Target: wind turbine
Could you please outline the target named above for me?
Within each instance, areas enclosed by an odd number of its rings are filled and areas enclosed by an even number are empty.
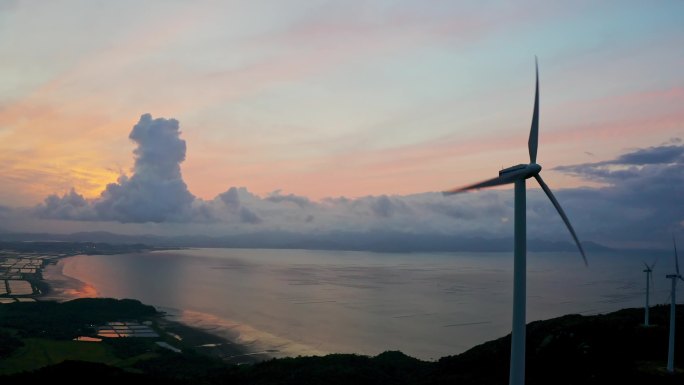
[[[558,212],[571,234],[579,250],[586,266],[587,261],[584,251],[565,213],[547,185],[539,174],[542,167],[536,163],[538,142],[539,110],[539,81],[537,61],[535,57],[535,69],[536,77],[535,100],[531,128],[528,143],[530,164],[521,164],[501,170],[498,177],[467,186],[445,191],[443,195],[450,195],[472,190],[514,183],[514,278],[512,336],[509,381],[509,385],[523,385],[525,381],[525,345],[526,321],[526,178],[535,178]]]
[[[667,372],[674,372],[674,355],[675,333],[675,324],[676,302],[676,288],[677,280],[684,280],[680,273],[679,268],[677,251],[676,246],[676,242],[673,235],[673,238],[675,260],[676,274],[672,274],[666,275],[666,278],[671,279],[671,298],[670,319],[669,334],[668,355]]]
[[[645,311],[645,315],[644,326],[649,327],[649,307],[650,287],[652,274],[652,270],[657,262],[655,262],[650,266],[644,262],[646,269],[642,271],[646,273],[646,294]]]

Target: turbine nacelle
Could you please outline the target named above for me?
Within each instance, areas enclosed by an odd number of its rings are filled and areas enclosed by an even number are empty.
[[[529,164],[521,164],[504,169],[499,172],[499,176],[502,177],[504,176],[508,178],[517,179],[527,179],[536,175],[539,174],[542,168],[539,164],[535,163],[531,163]]]
[[[680,273],[679,265],[678,260],[678,255],[677,251],[676,242],[673,235],[674,256],[675,262],[675,269],[676,273],[674,274],[666,275],[666,278],[671,279],[679,279],[683,281],[684,281],[684,278]]]
[[[650,265],[649,265],[645,262],[643,262],[645,269],[641,271],[648,273],[652,273],[653,269],[655,266],[657,262],[657,260]]]

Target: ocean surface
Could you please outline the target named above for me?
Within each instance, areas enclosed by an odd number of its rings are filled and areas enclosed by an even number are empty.
[[[400,350],[412,356],[428,360],[462,352],[480,343],[503,336],[511,331],[513,253],[384,253],[294,250],[222,249],[191,249],[134,254],[70,257],[59,262],[63,274],[88,284],[91,292],[103,297],[134,298],[159,307],[186,323],[208,329],[247,345],[255,352],[267,351],[274,356],[321,354],[339,352],[375,355],[387,350]],[[578,253],[529,253],[528,258],[527,322],[551,318],[570,313],[591,314],[643,306],[645,285],[642,261],[652,262],[653,258],[598,253],[590,255],[590,267],[585,267]],[[651,304],[664,303],[668,300],[665,264],[662,260],[655,268]]]

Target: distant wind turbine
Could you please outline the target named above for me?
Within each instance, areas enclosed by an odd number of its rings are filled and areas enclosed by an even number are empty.
[[[526,179],[534,177],[553,204],[570,232],[579,250],[586,266],[587,260],[584,251],[568,218],[549,188],[539,174],[542,167],[536,163],[538,142],[539,110],[539,86],[538,65],[535,57],[536,83],[534,109],[528,144],[530,164],[521,164],[501,170],[498,177],[467,186],[445,191],[443,195],[451,195],[466,191],[514,183],[514,277],[512,336],[509,381],[509,385],[523,385],[525,381],[526,290]]]
[[[652,273],[654,267],[656,262],[649,266],[649,265],[644,262],[646,269],[642,271],[646,273],[646,292],[645,311],[644,326],[649,326],[649,309],[650,289]]]
[[[672,274],[666,275],[666,278],[671,279],[671,298],[670,319],[669,334],[668,355],[667,372],[674,372],[674,355],[675,333],[676,298],[676,288],[677,280],[684,280],[680,273],[679,268],[676,242],[673,235],[674,251],[676,274]]]

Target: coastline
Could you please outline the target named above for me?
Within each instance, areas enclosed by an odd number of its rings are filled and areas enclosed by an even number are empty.
[[[61,258],[54,264],[50,264],[45,267],[42,273],[43,280],[48,289],[45,293],[39,297],[42,300],[49,300],[62,302],[80,298],[94,298],[99,296],[99,294],[94,286],[88,283],[79,280],[64,274],[63,270],[66,259],[71,257]]]
[[[154,307],[162,314],[158,321],[160,328],[185,348],[190,348],[204,354],[219,358],[228,363],[241,364],[258,362],[275,357],[276,351],[257,347],[253,340],[243,340],[240,333],[235,328],[239,326],[212,315],[185,310]],[[38,298],[43,301],[49,301],[64,302],[81,298],[96,298],[101,297],[96,287],[90,283],[79,280],[64,273],[64,266],[68,259],[74,256],[59,259],[55,264],[48,264],[43,271],[43,281],[47,289]]]
[[[190,327],[205,331],[223,339],[229,343],[245,347],[250,355],[254,356],[257,361],[266,359],[305,356],[324,356],[333,352],[320,350],[301,343],[277,336],[267,332],[255,329],[248,325],[235,322],[211,314],[189,310],[182,310],[177,313],[168,313],[166,318],[173,322],[177,322]]]

